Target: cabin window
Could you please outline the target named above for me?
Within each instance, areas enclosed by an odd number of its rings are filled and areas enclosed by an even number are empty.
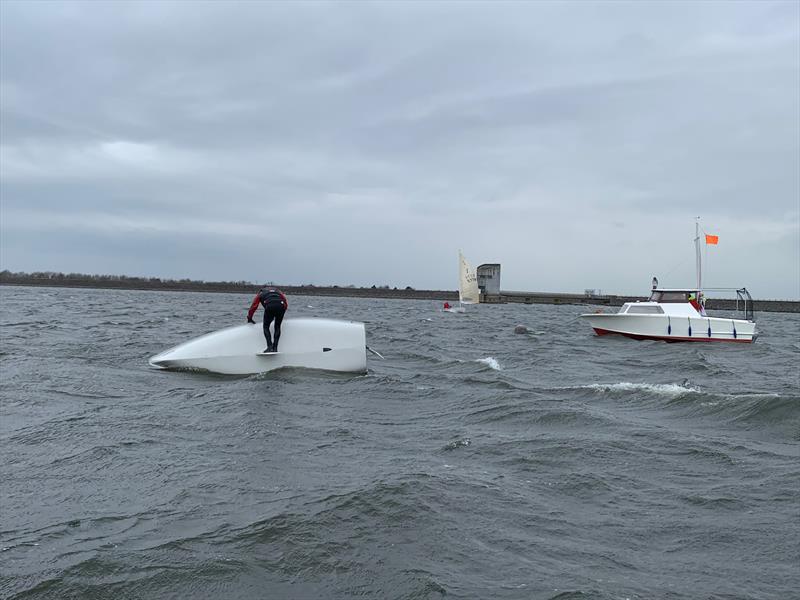
[[[649,306],[651,305],[638,306],[634,305],[629,308],[627,312],[630,314],[662,314],[664,313],[663,309],[659,306]]]
[[[684,303],[688,302],[688,297],[687,292],[654,291],[648,300],[652,302],[671,303]]]

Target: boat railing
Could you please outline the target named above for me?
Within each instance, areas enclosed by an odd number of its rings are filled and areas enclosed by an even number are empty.
[[[752,297],[746,288],[736,289],[737,299],[736,304],[737,312],[740,307],[740,301],[742,304],[742,309],[745,319],[749,321],[754,321],[754,309]]]
[[[703,291],[706,292],[712,291],[719,292],[735,292],[736,296],[735,306],[735,310],[742,319],[753,322],[755,321],[754,310],[754,303],[748,290],[744,287],[740,288],[704,288]]]

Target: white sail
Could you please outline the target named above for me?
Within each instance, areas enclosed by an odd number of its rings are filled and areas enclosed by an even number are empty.
[[[464,304],[475,304],[480,302],[479,290],[476,271],[466,260],[459,249],[459,301]]]

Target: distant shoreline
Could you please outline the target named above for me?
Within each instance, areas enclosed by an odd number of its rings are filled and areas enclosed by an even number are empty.
[[[240,282],[214,282],[162,280],[138,278],[89,278],[64,276],[48,277],[2,273],[0,275],[0,286],[52,287],[94,289],[154,291],[254,294],[263,284]],[[320,286],[290,286],[278,285],[287,295],[426,300],[445,301],[458,301],[458,292],[449,290],[418,290],[410,288]],[[492,304],[514,303],[537,304],[618,306],[626,302],[644,300],[644,296],[601,295],[531,292],[502,292],[498,295],[482,295],[481,303]],[[754,300],[755,311],[800,313],[800,301],[782,300]],[[736,303],[731,300],[709,299],[708,309],[732,310]]]
[[[199,292],[222,293],[255,294],[264,284],[240,282],[203,282],[199,281],[153,280],[138,278],[113,279],[62,277],[36,277],[2,273],[0,277],[0,285],[105,289],[114,289],[149,291]],[[310,285],[305,286],[275,285],[287,294],[302,296],[328,296],[439,300],[458,301],[457,291],[437,290],[416,290],[411,288],[363,287],[319,286]]]

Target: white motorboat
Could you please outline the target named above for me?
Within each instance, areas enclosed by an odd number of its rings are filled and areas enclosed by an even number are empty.
[[[736,308],[740,318],[715,317],[709,316],[705,313],[701,275],[699,224],[696,224],[697,286],[693,289],[659,289],[655,277],[649,300],[642,302],[627,302],[615,313],[593,313],[579,315],[586,320],[598,335],[617,334],[636,339],[661,340],[671,342],[681,341],[702,342],[730,342],[751,343],[758,337],[755,328],[752,298],[746,288],[713,288],[713,291],[728,291],[736,293]]]
[[[148,361],[151,366],[164,369],[195,369],[224,374],[241,375],[261,373],[285,367],[296,367],[345,372],[366,372],[366,338],[364,324],[360,322],[315,318],[294,318],[284,320],[282,325],[279,352],[271,354],[263,354],[265,343],[262,326],[245,324],[224,329],[198,337],[154,356]]]
[[[477,304],[480,300],[480,291],[478,285],[476,270],[470,265],[459,249],[459,301],[457,306],[451,306],[444,309],[446,312],[459,313],[465,313],[464,304]]]
[[[712,342],[716,341],[739,342],[749,343],[756,340],[755,323],[752,319],[752,300],[746,288],[736,290],[745,315],[750,317],[746,319],[714,317],[704,315],[690,302],[689,297],[697,292],[695,290],[653,289],[648,301],[625,303],[617,313],[594,313],[581,315],[590,325],[598,335],[618,334],[635,339],[646,339],[672,341]]]

